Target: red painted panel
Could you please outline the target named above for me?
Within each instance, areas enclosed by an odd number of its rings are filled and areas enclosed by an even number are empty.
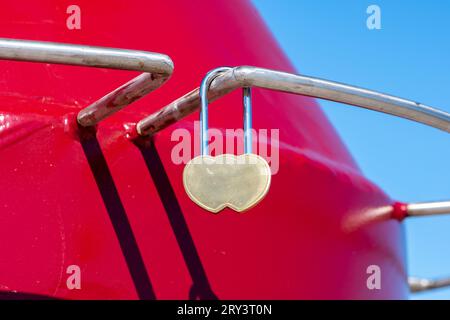
[[[73,2],[50,0],[26,3],[6,0],[0,12],[0,37],[73,43],[145,50],[168,54],[175,63],[175,73],[167,84],[99,125],[96,137],[80,141],[71,122],[65,124],[77,111],[134,76],[132,72],[0,60],[0,290],[64,298],[222,298],[404,298],[407,292],[402,227],[382,208],[392,202],[385,194],[363,177],[314,99],[254,89],[254,127],[280,130],[280,166],[266,200],[246,214],[237,214],[228,210],[216,215],[205,212],[190,201],[183,190],[181,178],[183,166],[171,162],[171,134],[176,127],[192,130],[197,113],[157,135],[154,145],[140,148],[124,137],[123,123],[135,122],[197,86],[208,69],[224,65],[252,65],[288,71],[294,71],[253,7],[245,1],[199,1],[195,5],[184,0],[161,1],[98,1],[78,0],[82,15],[81,30],[67,30],[65,9]],[[236,92],[212,105],[209,125],[221,129],[242,127],[240,93]],[[366,267],[373,264],[380,265],[382,273],[382,289],[371,291],[366,288]],[[68,290],[66,268],[73,264],[81,266],[82,290]]]

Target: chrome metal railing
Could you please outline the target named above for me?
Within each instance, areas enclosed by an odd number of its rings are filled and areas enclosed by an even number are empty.
[[[422,123],[445,131],[450,133],[450,114],[434,108],[412,101],[381,93],[344,84],[316,78],[249,66],[243,66],[234,68],[213,79],[208,94],[209,101],[213,101],[225,95],[238,88],[247,87],[257,87],[290,93],[309,96],[338,102],[386,113]],[[145,136],[154,134],[199,109],[200,105],[199,89],[198,88],[171,103],[157,112],[152,114],[138,122],[136,129],[139,135]]]
[[[82,126],[92,126],[161,86],[171,76],[174,67],[172,61],[167,55],[149,52],[79,45],[0,38],[0,59],[83,66],[138,71],[143,73],[80,111],[77,116],[78,123]]]
[[[433,202],[415,203],[411,203],[406,205],[407,216],[410,217],[428,216],[432,215],[449,214],[450,212],[450,201],[444,201],[440,202]]]

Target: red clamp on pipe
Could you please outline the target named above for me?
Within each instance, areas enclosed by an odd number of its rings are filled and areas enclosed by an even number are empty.
[[[395,202],[392,206],[392,210],[391,217],[399,221],[403,221],[408,215],[407,203],[398,202]]]

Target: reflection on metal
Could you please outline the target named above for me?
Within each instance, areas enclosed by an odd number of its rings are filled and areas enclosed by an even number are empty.
[[[0,38],[0,59],[49,63],[104,68],[139,71],[144,73],[113,91],[79,112],[77,119],[81,126],[91,126],[120,110],[131,103],[159,87],[169,78],[173,70],[173,64],[170,58],[163,54],[140,51],[109,48],[44,42],[8,39]]]
[[[450,278],[436,279],[435,280],[431,279],[427,279],[411,277],[408,280],[409,285],[411,293],[412,292],[419,292],[424,291],[441,288],[448,287],[450,287]]]
[[[406,208],[407,212],[407,216],[411,217],[420,216],[427,216],[445,214],[450,214],[450,201],[444,201],[442,202],[433,202],[415,203],[407,204]]]
[[[320,98],[386,113],[422,123],[445,131],[450,133],[450,114],[445,112],[413,101],[403,99],[393,96],[348,85],[316,78],[249,66],[241,66],[225,72],[212,81],[208,94],[209,101],[213,101],[238,88],[245,87],[257,87]],[[199,88],[176,100],[162,109],[138,122],[136,129],[139,134],[144,136],[153,134],[176,122],[197,110],[200,106]]]

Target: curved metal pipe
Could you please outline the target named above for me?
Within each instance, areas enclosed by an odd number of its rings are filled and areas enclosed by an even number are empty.
[[[144,72],[144,73],[111,92],[89,106],[81,110],[76,118],[81,126],[92,126],[138,99],[161,86],[171,76],[174,67],[172,61],[167,55],[156,53],[141,51],[78,45],[47,42],[43,42],[0,38],[0,59],[10,60],[49,63],[127,70]]]
[[[208,144],[209,146],[208,137],[208,100],[207,95],[210,85],[214,78],[218,76],[223,73],[233,68],[227,67],[220,67],[222,68],[217,68],[211,71],[204,77],[202,81],[199,89],[200,107],[201,107],[200,112],[200,120],[201,124],[200,141],[201,155],[208,155]]]
[[[425,124],[445,131],[450,133],[450,114],[434,108],[412,101],[373,91],[331,81],[250,66],[240,66],[226,72],[214,79],[208,92],[208,97],[211,102],[238,88],[245,87],[257,87],[319,98],[347,104],[393,115]],[[144,136],[153,134],[165,128],[197,110],[200,105],[199,88],[174,101],[157,112],[152,114],[138,122],[136,128],[138,134]]]

